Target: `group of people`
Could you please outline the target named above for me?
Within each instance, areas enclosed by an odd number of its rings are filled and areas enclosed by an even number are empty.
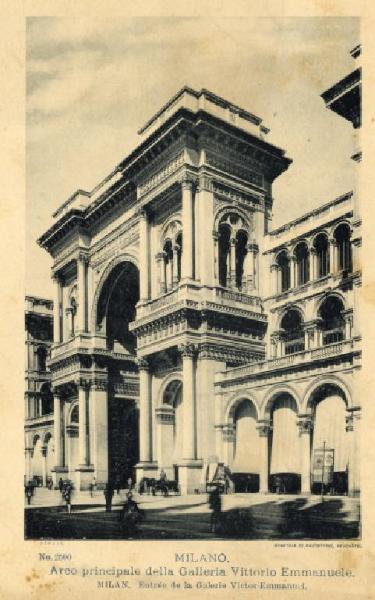
[[[71,514],[72,503],[70,502],[72,501],[73,485],[71,481],[69,480],[64,480],[60,477],[58,484],[58,487],[62,497],[65,500],[68,514]]]

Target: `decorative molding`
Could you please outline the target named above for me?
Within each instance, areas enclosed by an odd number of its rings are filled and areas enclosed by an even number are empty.
[[[138,184],[138,197],[140,198],[148,192],[166,180],[171,175],[175,173],[184,163],[184,151],[179,154],[166,165],[154,174],[150,175],[148,179],[143,183]]]

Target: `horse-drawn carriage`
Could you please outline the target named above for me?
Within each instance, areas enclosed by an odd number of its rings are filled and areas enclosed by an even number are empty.
[[[151,478],[143,477],[139,483],[138,490],[140,494],[147,494],[155,496],[159,494],[166,496],[170,494],[181,495],[180,487],[177,481],[173,480]]]

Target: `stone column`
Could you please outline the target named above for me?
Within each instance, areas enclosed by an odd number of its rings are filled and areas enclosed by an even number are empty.
[[[180,250],[180,246],[176,243],[173,248],[173,261],[172,286],[176,287],[178,283],[178,258]]]
[[[88,477],[90,480],[94,473],[99,488],[103,488],[108,481],[108,385],[106,379],[94,378],[89,389],[89,412],[90,434],[90,459],[92,464],[92,468],[90,476],[87,475],[86,482]],[[91,471],[88,468],[86,472]]]
[[[233,463],[234,458],[235,438],[235,427],[232,423],[222,425],[222,434],[223,454],[223,458],[225,465],[231,468]]]
[[[196,405],[195,366],[194,362],[195,353],[194,346],[187,344],[180,347],[180,351],[182,355],[183,371],[183,421],[184,425],[183,438],[183,447],[182,452],[184,460],[196,459]]]
[[[244,269],[244,275],[246,279],[246,285],[248,292],[256,288],[256,280],[255,273],[257,246],[255,243],[249,243],[247,246],[247,252],[245,264],[247,269]]]
[[[142,358],[138,358],[139,374],[139,380],[140,392],[139,406],[140,416],[139,421],[140,443],[140,463],[152,463],[152,397],[151,382],[151,375],[148,362]]]
[[[62,417],[62,401],[57,391],[55,389],[54,394],[54,435],[55,453],[55,457],[56,467],[64,466],[64,434],[63,429],[64,425]]]
[[[260,437],[260,460],[259,489],[259,493],[268,493],[269,489],[269,444],[270,422],[258,422],[257,427],[258,433]]]
[[[296,287],[296,259],[294,255],[290,256],[289,264],[290,272],[290,288],[292,289]]]
[[[336,240],[332,237],[329,241],[329,252],[330,272],[331,274],[335,274],[338,270],[338,265],[337,254],[338,246]]]
[[[349,455],[348,460],[348,494],[351,496],[357,496],[360,492],[360,468],[359,445],[360,436],[359,434],[361,413],[358,407],[355,409],[347,412],[346,421],[346,430],[348,438]]]
[[[310,476],[311,470],[311,432],[313,426],[311,416],[303,415],[298,418],[297,424],[299,429],[300,445],[300,462],[301,484],[301,493],[308,494],[311,492],[311,480]]]
[[[55,292],[54,296],[53,313],[53,326],[54,340],[54,344],[59,344],[62,340],[62,325],[61,321],[62,301],[62,285],[60,276],[57,273],[53,276]]]
[[[236,239],[232,237],[230,240],[230,253],[229,251],[230,259],[230,268],[229,277],[230,287],[235,288],[236,286]]]
[[[356,238],[351,240],[352,260],[352,269],[354,273],[361,270],[361,259],[360,255],[361,243],[361,238]]]
[[[309,265],[310,281],[314,281],[318,277],[317,270],[317,252],[315,248],[311,247],[309,251]]]
[[[147,301],[150,297],[150,266],[149,261],[150,247],[149,224],[147,212],[144,209],[140,211],[139,222],[139,244],[140,252],[140,301],[143,302]]]
[[[351,308],[350,310],[345,312],[344,316],[345,322],[345,340],[349,340],[352,338],[353,318],[353,314]]]
[[[281,286],[279,286],[279,268],[277,263],[273,262],[270,267],[271,273],[271,285],[272,289],[269,291],[271,291],[271,295],[275,295],[278,294],[279,290],[280,288],[281,290]]]
[[[77,260],[78,295],[78,299],[77,330],[80,332],[87,332],[87,272],[88,258],[87,254],[83,253],[79,253],[79,256]]]
[[[183,235],[182,269],[182,279],[192,280],[194,276],[193,261],[194,238],[193,193],[193,185],[191,181],[187,180],[183,180],[181,185],[182,189],[182,213]]]
[[[212,233],[214,249],[214,281],[215,285],[219,285],[219,236],[218,232],[214,231]]]
[[[30,480],[31,480],[33,475],[32,472],[31,466],[32,450],[34,450],[30,447],[26,447],[25,450],[25,480],[27,484]]]
[[[163,252],[159,252],[156,256],[157,265],[158,269],[158,289],[160,294],[164,294],[166,291],[165,263],[164,261],[165,257],[165,253]]]
[[[80,381],[78,384],[79,415],[79,465],[86,466],[88,463],[88,455],[89,453],[88,448],[87,423],[88,425],[87,412],[87,404],[89,389],[88,383],[84,381]]]
[[[41,449],[41,453],[42,473],[42,484],[44,488],[46,485],[47,474],[46,463],[47,448],[46,446],[42,446]]]

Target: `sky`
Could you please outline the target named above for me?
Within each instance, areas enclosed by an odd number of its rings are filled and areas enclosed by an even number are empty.
[[[46,251],[38,247],[36,240],[52,223],[52,212],[78,188],[91,191],[140,141],[137,131],[160,107],[185,84],[196,89],[206,88],[259,116],[270,130],[266,140],[285,149],[293,164],[273,185],[274,207],[274,228],[352,189],[355,185],[356,165],[350,158],[359,145],[358,136],[351,124],[325,108],[321,93],[356,67],[349,51],[359,43],[359,19],[336,17],[320,18],[157,18],[153,17],[107,20],[39,17],[27,19],[26,134],[26,294],[53,297],[50,269],[53,261]]]

